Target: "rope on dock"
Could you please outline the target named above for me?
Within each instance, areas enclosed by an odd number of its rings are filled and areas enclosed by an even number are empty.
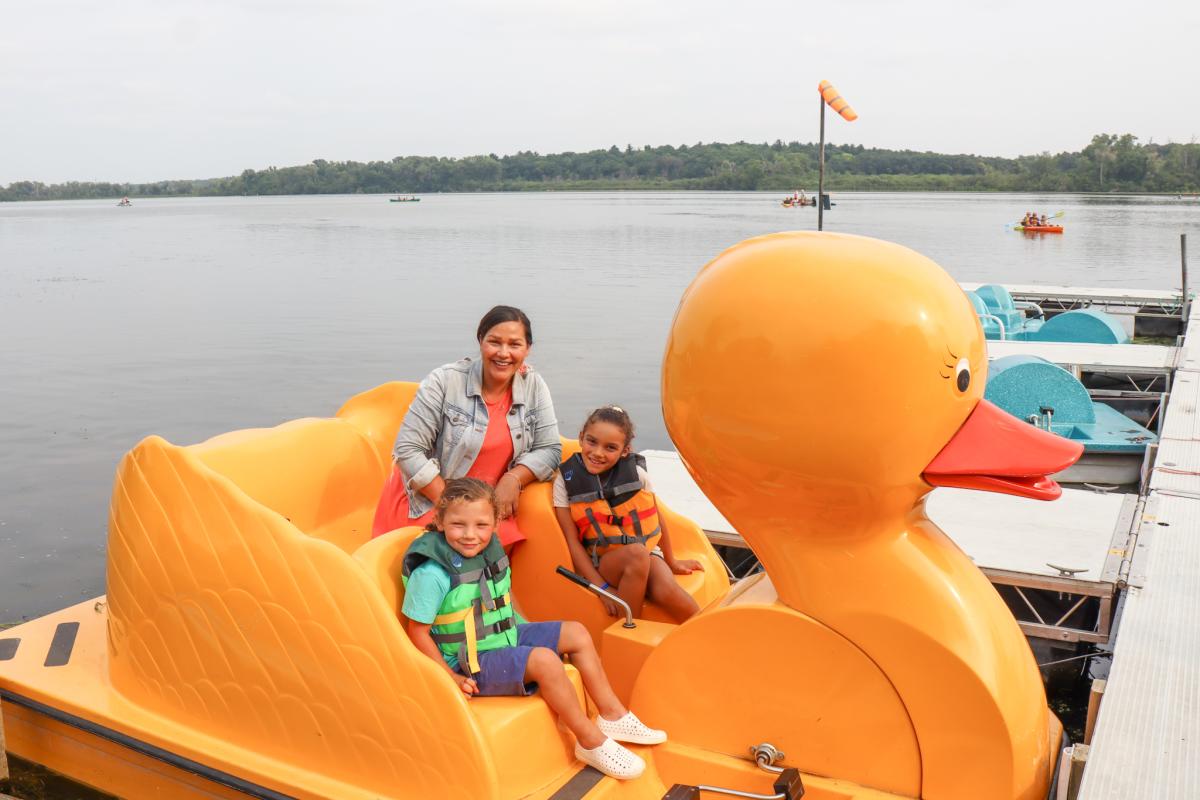
[[[1038,664],[1039,668],[1060,664],[1077,660],[1098,657],[1112,657],[1112,652],[1099,651],[1099,652],[1090,653],[1066,658]]]

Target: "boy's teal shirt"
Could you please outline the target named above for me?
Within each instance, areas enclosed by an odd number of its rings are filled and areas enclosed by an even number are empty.
[[[425,561],[413,571],[408,581],[402,612],[408,619],[423,624],[432,624],[438,613],[441,605],[451,588],[451,580],[449,575],[437,562]],[[458,662],[456,658],[443,654],[445,660],[452,670],[457,670]]]

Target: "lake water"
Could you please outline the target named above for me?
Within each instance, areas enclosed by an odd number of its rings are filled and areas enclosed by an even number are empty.
[[[294,417],[331,415],[349,395],[392,379],[418,380],[433,367],[474,351],[477,319],[494,303],[521,305],[533,319],[536,343],[531,358],[551,386],[564,435],[572,435],[589,408],[612,401],[629,408],[639,426],[639,447],[670,447],[658,408],[659,362],[674,305],[697,270],[725,248],[749,236],[787,229],[816,229],[816,209],[782,209],[773,193],[541,193],[425,196],[420,204],[390,204],[382,196],[282,197],[139,200],[129,209],[108,201],[0,204],[0,622],[18,621],[103,592],[106,515],[113,473],[121,454],[150,432],[187,444],[236,428],[273,425]],[[863,193],[838,195],[825,228],[900,242],[931,257],[960,280],[1167,288],[1179,286],[1179,233],[1189,232],[1200,251],[1200,203],[1141,197]],[[1004,227],[1027,210],[1066,211],[1064,236],[1027,237]]]

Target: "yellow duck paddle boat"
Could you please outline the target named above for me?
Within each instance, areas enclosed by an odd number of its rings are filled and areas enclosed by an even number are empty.
[[[903,797],[1041,800],[1047,792],[1062,729],[1047,707],[1037,668],[1017,624],[981,572],[923,513],[930,485],[952,485],[1052,499],[1059,489],[1048,477],[1078,458],[1080,446],[1018,422],[981,399],[986,377],[983,334],[966,296],[936,264],[898,245],[837,234],[787,233],[742,242],[707,265],[684,295],[672,326],[663,367],[663,408],[669,431],[695,479],[761,558],[767,572],[731,585],[698,527],[664,509],[678,553],[704,562],[706,571],[679,578],[703,610],[681,626],[670,623],[651,605],[632,629],[607,617],[595,596],[552,573],[571,562],[544,483],[526,489],[518,513],[528,540],[513,550],[514,601],[528,619],[580,618],[594,634],[615,690],[648,724],[668,729],[669,743],[637,751],[648,761],[645,774],[624,784],[583,768],[540,697],[466,698],[441,668],[412,647],[401,619],[400,558],[418,531],[405,528],[368,541],[375,501],[390,466],[390,446],[416,385],[390,383],[352,398],[333,419],[305,419],[180,447],[152,435],[127,454],[117,470],[109,522],[107,595],[5,631],[0,643],[0,696],[10,751],[102,789],[127,797],[398,798],[637,798],[688,797],[699,783],[796,798],[801,772],[809,800],[874,800]],[[766,741],[782,753],[783,776],[762,771],[746,750]],[[844,392],[832,407],[825,389],[832,379]],[[850,301],[863,313],[828,319]]]

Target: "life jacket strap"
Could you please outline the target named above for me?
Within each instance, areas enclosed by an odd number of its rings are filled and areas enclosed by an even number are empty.
[[[489,564],[482,568],[459,573],[450,573],[452,587],[462,584],[476,583],[483,575],[495,579],[500,577],[509,568],[510,564],[507,553],[496,561]]]
[[[431,633],[431,637],[436,644],[459,644],[458,660],[461,666],[465,666],[471,675],[479,674],[480,670],[478,658],[478,641],[496,633],[501,633],[517,627],[515,616],[511,616],[492,624],[488,625],[482,623],[482,603],[475,602],[468,608],[435,617],[433,625],[447,625],[462,622],[464,626],[463,632],[450,634],[438,633]],[[507,605],[511,602],[511,594],[507,593],[498,600],[497,608]]]
[[[599,524],[604,524],[622,527],[627,517],[636,521],[658,514],[657,505],[642,510],[632,509],[625,517],[609,514],[596,515],[591,508],[585,509],[585,516],[575,520],[577,529],[584,529],[590,525],[593,529],[602,534],[599,528]]]
[[[585,547],[592,547],[605,546],[619,544],[623,545],[641,543],[645,543],[659,534],[662,527],[657,527],[647,534],[623,534],[619,536],[609,536],[605,537],[601,545],[599,539],[585,537],[582,541]]]
[[[589,526],[595,532],[595,536],[584,538],[583,543],[586,549],[590,548],[591,559],[594,567],[599,568],[599,556],[597,550],[598,542],[608,542],[591,507],[587,507],[585,511],[585,517],[576,521],[577,529],[586,530]]]
[[[515,617],[509,617],[488,625],[481,625],[476,621],[476,634],[482,634],[479,638],[486,638],[491,635],[504,632],[515,628],[517,624]],[[464,633],[430,633],[431,637],[435,643],[442,644],[462,643],[466,640]]]

